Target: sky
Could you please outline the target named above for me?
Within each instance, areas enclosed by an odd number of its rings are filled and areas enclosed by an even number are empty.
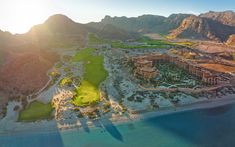
[[[198,14],[203,13],[209,11],[220,11],[231,10],[235,11],[235,0],[0,0],[0,30],[6,31],[10,31],[12,33],[25,33],[34,25],[43,23],[48,17],[54,14],[62,14],[66,15],[72,19],[77,22],[83,23],[87,23],[92,21],[96,22],[101,20],[105,15],[116,16],[123,16],[132,17],[139,16],[145,14],[150,14],[168,16],[173,13],[183,13]]]

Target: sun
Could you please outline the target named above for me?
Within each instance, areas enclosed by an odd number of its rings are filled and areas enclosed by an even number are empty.
[[[42,22],[48,14],[47,14],[49,9],[49,5],[48,1],[44,0],[4,0],[3,4],[3,9],[1,10],[0,11],[4,11],[0,14],[4,16],[0,16],[4,18],[4,20],[8,22],[7,25],[9,26],[7,26],[12,33],[24,33],[28,31],[32,26]]]

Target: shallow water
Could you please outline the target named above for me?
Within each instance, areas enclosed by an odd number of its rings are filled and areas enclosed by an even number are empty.
[[[235,146],[235,104],[230,105],[214,108],[184,112],[162,116],[140,121],[127,123],[118,125],[113,125],[110,121],[110,125],[107,125],[102,128],[98,125],[95,129],[84,128],[83,130],[79,130],[45,133],[39,133],[9,136],[0,136],[0,147],[63,147],[61,146],[70,147],[117,147],[121,146],[128,147],[200,147],[231,147]]]

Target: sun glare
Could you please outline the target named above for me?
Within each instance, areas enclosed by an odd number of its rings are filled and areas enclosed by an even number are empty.
[[[48,9],[48,1],[42,0],[8,0],[4,2],[4,6],[3,11],[5,13],[0,14],[1,15],[3,15],[3,18],[9,22],[8,27],[12,33],[22,33],[27,32],[30,28],[32,26],[39,23],[43,23],[41,22],[46,18]]]

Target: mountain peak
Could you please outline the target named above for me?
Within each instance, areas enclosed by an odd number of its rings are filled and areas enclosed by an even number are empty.
[[[44,22],[47,24],[53,24],[51,23],[55,24],[53,23],[59,24],[57,23],[62,23],[66,22],[75,23],[74,21],[65,15],[61,14],[56,14],[51,16]]]
[[[177,29],[173,30],[171,34],[169,35],[173,38],[179,37],[182,38],[198,39],[203,40],[212,40],[220,42],[222,42],[226,41],[229,35],[234,34],[235,34],[235,27],[230,26],[223,23],[215,19],[211,19],[210,17],[204,17],[192,15],[193,16],[188,17],[183,20],[181,24]]]
[[[219,12],[210,11],[206,13],[201,14],[200,17],[208,18],[222,23],[223,24],[231,26],[235,26],[235,12],[230,10],[227,11]]]

